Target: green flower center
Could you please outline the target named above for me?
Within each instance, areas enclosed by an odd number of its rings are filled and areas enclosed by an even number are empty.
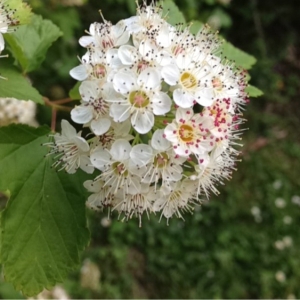
[[[119,162],[116,162],[112,164],[112,167],[116,175],[124,175],[126,177],[128,174],[128,172],[126,168],[123,163]]]
[[[129,100],[132,105],[137,108],[142,108],[147,106],[150,102],[150,100],[146,93],[142,91],[132,91],[129,96]]]
[[[159,168],[162,168],[166,166],[169,160],[168,155],[165,153],[161,153],[157,154],[154,158],[154,165]]]

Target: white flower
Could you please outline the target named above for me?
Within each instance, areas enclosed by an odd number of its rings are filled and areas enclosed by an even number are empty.
[[[183,218],[181,211],[191,211],[192,209],[189,203],[190,200],[194,198],[194,194],[196,189],[195,182],[188,179],[185,179],[182,181],[174,183],[169,187],[162,187],[158,192],[157,190],[157,195],[156,200],[153,205],[153,211],[162,211],[161,218],[163,214],[163,216],[167,218],[167,221],[174,215],[179,218]]]
[[[110,148],[114,141],[118,140],[119,139],[124,139],[128,141],[132,140],[134,137],[130,134],[129,133],[131,128],[131,124],[129,120],[127,120],[123,122],[118,122],[111,121],[111,125],[107,132],[104,133],[91,139],[91,148],[97,148],[95,147],[100,146],[103,148]]]
[[[203,106],[210,106],[215,99],[213,92],[210,88],[207,88],[207,83],[209,79],[208,75],[210,71],[210,67],[207,62],[200,61],[196,62],[194,61],[192,56],[181,53],[175,58],[174,62],[162,68],[162,76],[164,81],[171,86],[174,87],[173,95],[173,99],[175,103],[179,106],[183,108],[188,108],[192,107],[196,102]]]
[[[116,201],[118,202],[114,207],[119,213],[119,215],[124,214],[122,221],[126,220],[127,221],[134,216],[139,218],[139,228],[142,224],[142,215],[145,211],[149,219],[149,212],[152,212],[152,203],[154,200],[155,195],[152,188],[149,188],[149,185],[141,184],[138,191],[134,194],[125,194],[124,198],[124,191],[120,190],[118,192],[116,195]]]
[[[182,164],[186,161],[186,157],[180,157],[176,155],[171,146],[171,144],[164,136],[164,129],[160,129],[155,131],[152,137],[151,141],[151,145],[153,149],[153,153],[150,162],[146,166],[143,173],[141,173],[142,178],[142,182],[149,183],[155,182],[155,188],[160,179],[162,179],[161,186],[167,185],[169,181],[177,181],[181,180],[183,171]]]
[[[49,147],[53,149],[48,154],[58,154],[55,158],[60,158],[52,165],[55,167],[61,166],[60,170],[65,169],[68,173],[72,174],[76,172],[79,167],[84,171],[88,173],[93,173],[94,168],[91,164],[89,156],[89,145],[85,139],[80,136],[80,133],[77,133],[74,127],[70,125],[68,121],[62,120],[61,124],[62,130],[61,134],[54,134],[54,143],[48,143]]]
[[[96,181],[101,179],[104,183],[104,187],[109,187],[109,193],[116,193],[119,188],[124,188],[124,193],[135,193],[139,190],[140,186],[140,181],[138,177],[133,174],[132,169],[134,172],[134,167],[130,165],[130,154],[132,147],[128,141],[123,139],[120,139],[115,141],[112,145],[110,150],[104,149],[101,147],[96,147],[91,154],[91,161],[94,167],[95,167],[103,172],[94,180]]]
[[[107,99],[107,101],[111,101],[110,114],[116,122],[120,122],[124,121],[130,117],[132,125],[137,132],[144,134],[150,131],[154,124],[154,115],[163,115],[170,111],[171,101],[168,95],[158,90],[160,87],[160,76],[158,71],[153,68],[147,68],[138,75],[129,69],[124,68],[117,73],[114,77],[113,82],[114,89],[121,95],[116,99]]]
[[[90,127],[94,134],[99,135],[103,134],[108,131],[111,125],[111,120],[109,116],[109,103],[107,103],[103,97],[101,90],[98,85],[97,81],[85,81],[80,84],[79,91],[82,98],[82,103],[80,106],[76,106],[71,112],[71,117],[73,121],[79,124],[90,124]]]
[[[105,50],[119,46],[127,43],[129,39],[130,35],[128,30],[124,21],[121,21],[114,25],[104,19],[104,23],[91,23],[89,31],[90,36],[84,36],[80,38],[79,42],[81,46],[89,48],[93,48]]]
[[[193,109],[188,109],[178,108],[176,112],[176,119],[172,123],[167,125],[164,131],[166,139],[172,143],[175,153],[181,156],[187,157],[192,154],[194,154],[201,160],[207,158],[206,152],[212,150],[214,146],[214,142],[211,136],[210,131],[214,126],[212,121],[209,117],[201,116],[201,114],[194,114]]]
[[[90,180],[84,182],[84,186],[88,191],[93,193],[88,197],[88,199],[86,203],[87,207],[88,207],[95,210],[102,210],[107,207],[109,208],[112,207],[114,202],[115,196],[113,193],[110,193],[109,188],[104,186],[104,182],[100,180],[96,181]]]

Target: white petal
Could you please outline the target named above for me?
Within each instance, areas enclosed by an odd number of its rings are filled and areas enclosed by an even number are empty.
[[[138,56],[137,49],[134,47],[130,45],[122,45],[118,50],[118,55],[120,59],[124,65],[132,65],[138,60]]]
[[[164,132],[167,140],[168,140],[172,143],[176,143],[178,142],[177,131],[177,127],[174,123],[170,123],[172,124],[169,124],[165,127]]]
[[[176,119],[177,123],[184,123],[189,120],[193,117],[193,109],[189,108],[184,109],[179,107],[176,111]]]
[[[161,73],[164,81],[168,84],[172,86],[177,85],[179,80],[180,74],[178,67],[174,64],[171,64],[164,67],[163,66]]]
[[[114,68],[118,68],[122,67],[122,63],[118,55],[118,50],[116,49],[109,49],[106,53],[107,62],[109,67]]]
[[[79,39],[79,44],[83,47],[87,47],[94,42],[95,42],[95,38],[92,36],[84,36]]]
[[[87,102],[95,100],[100,96],[100,91],[98,82],[95,80],[86,80],[81,83],[79,87],[79,92],[81,96],[83,101]]]
[[[0,32],[0,54],[4,48],[5,44],[5,42],[2,34]]]
[[[77,135],[76,129],[66,120],[63,120],[61,121],[62,135],[68,138],[72,138]]]
[[[166,22],[160,29],[157,35],[156,40],[157,44],[161,47],[169,47],[171,42],[169,37],[170,35],[170,31],[169,26]]]
[[[77,106],[71,110],[71,117],[73,121],[79,124],[85,124],[92,120],[93,116],[93,108],[90,106],[85,106],[79,105],[81,106]]]
[[[159,87],[161,82],[161,76],[159,72],[154,68],[146,68],[146,69],[142,71],[138,77],[138,79],[137,81],[140,86],[147,90],[153,90]]]
[[[111,83],[107,83],[103,85],[101,89],[103,98],[107,101],[112,102],[118,102],[122,101],[123,97],[124,96],[120,94],[115,91],[112,84]]]
[[[136,77],[135,73],[128,69],[125,68],[121,70],[114,76],[113,83],[114,87],[117,92],[124,94],[126,94],[133,90],[136,90],[137,88],[136,81]]]
[[[89,74],[88,73],[87,66],[85,65],[80,65],[70,70],[70,76],[79,81],[82,81],[88,78]]]
[[[132,149],[130,153],[130,157],[134,164],[139,166],[140,168],[148,163],[149,163],[153,156],[153,150],[151,146],[144,144],[140,144],[132,147]]]
[[[189,108],[193,106],[194,102],[194,96],[187,92],[182,90],[183,89],[176,89],[173,93],[173,98],[175,103],[179,106],[183,108]]]
[[[90,127],[94,134],[99,135],[101,135],[107,132],[109,129],[111,125],[111,120],[108,118],[103,118],[99,117],[97,120],[93,120],[91,123]]]
[[[102,187],[103,187],[104,183],[103,181],[96,181],[96,182],[93,180],[88,180],[83,183],[83,184],[86,189],[90,192],[96,193],[101,191]]]
[[[92,152],[90,156],[91,162],[93,165],[95,167],[101,170],[103,170],[107,168],[111,163],[111,156],[108,151],[105,150],[99,147],[100,148],[97,148]]]
[[[191,154],[191,150],[184,144],[179,144],[181,145],[177,145],[173,147],[175,153],[181,156],[186,157],[190,155]]]
[[[158,93],[155,93],[151,100],[152,102],[153,113],[156,115],[163,115],[170,111],[172,103],[172,102],[169,96],[165,93],[161,92],[156,92]]]
[[[131,122],[133,126],[136,131],[142,134],[144,134],[150,131],[152,128],[154,124],[154,116],[152,112],[148,111],[140,112],[139,110],[134,114],[133,114],[131,118]]]
[[[81,151],[85,152],[89,151],[89,145],[87,141],[83,138],[79,136],[74,136],[72,140]]]
[[[130,194],[134,195],[140,192],[141,186],[140,179],[137,177],[135,176],[131,178],[131,182],[128,188],[127,187],[127,192]]]
[[[126,25],[124,21],[122,20],[115,25],[113,26],[112,27],[111,31],[113,36],[115,39],[115,46],[119,46],[127,43],[130,37],[130,33],[126,30]]]
[[[129,158],[130,157],[130,153],[132,148],[130,144],[127,140],[123,139],[118,139],[120,140],[116,140],[112,145],[110,152],[112,156],[112,158],[116,161],[123,161]]]
[[[166,151],[171,145],[169,141],[164,137],[165,135],[164,130],[162,129],[157,129],[153,134],[151,141],[151,145],[155,150],[160,151]]]
[[[89,157],[85,155],[81,155],[80,158],[80,168],[84,171],[89,174],[92,174],[94,172],[94,168],[91,164],[90,158]]]
[[[207,88],[203,88],[203,89],[195,94],[195,99],[200,105],[205,106],[210,106],[213,102],[215,100],[214,98],[214,94],[213,89]]]
[[[166,66],[172,63],[172,56],[168,51],[164,50],[163,50],[159,52],[156,59],[157,63],[161,66]]]
[[[154,42],[148,39],[146,39],[141,42],[139,46],[139,52],[142,57],[146,57],[144,58],[149,61],[153,59],[157,53],[158,51],[158,49]]]
[[[132,107],[128,104],[122,103],[124,104],[113,103],[110,108],[110,115],[114,120],[116,122],[122,122],[126,120],[130,117],[130,107]]]
[[[191,62],[191,58],[190,55],[186,55],[185,53],[180,53],[176,58],[176,63],[179,68],[180,69],[184,69],[190,66]]]

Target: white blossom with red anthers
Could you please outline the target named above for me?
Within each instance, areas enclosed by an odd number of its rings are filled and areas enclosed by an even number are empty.
[[[201,156],[207,152],[213,149],[214,144],[210,137],[211,135],[210,131],[214,128],[213,121],[210,117],[205,116],[201,116],[201,114],[195,114],[191,108],[188,109],[178,108],[176,112],[176,116],[175,120],[171,123],[167,125],[164,131],[165,137],[168,140],[172,143],[175,153],[180,156],[187,157],[193,154],[197,156]]]

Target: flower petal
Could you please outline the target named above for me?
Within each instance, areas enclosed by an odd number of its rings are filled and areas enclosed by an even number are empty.
[[[118,50],[118,55],[121,61],[124,65],[133,65],[138,60],[138,56],[137,49],[134,47],[130,45],[122,45]]]
[[[111,120],[108,118],[103,118],[99,117],[97,120],[93,120],[91,123],[90,127],[94,134],[99,135],[101,135],[107,132],[109,129],[111,125]]]
[[[152,112],[150,111],[146,111],[142,112],[138,110],[137,110],[135,114],[133,114],[131,118],[131,122],[135,130],[139,133],[144,134],[150,131],[152,128],[154,124],[154,116]]]
[[[172,86],[177,85],[179,80],[180,74],[178,67],[174,64],[171,64],[164,67],[163,67],[161,72],[163,80],[168,84]]]
[[[170,111],[172,103],[172,102],[169,96],[165,93],[161,92],[156,92],[158,93],[155,93],[151,100],[152,102],[153,113],[156,115],[163,115]]]
[[[91,162],[93,165],[93,166],[97,168],[97,169],[104,170],[109,166],[111,165],[111,157],[110,153],[102,148],[103,147],[98,146],[98,147],[93,150],[95,151],[92,151],[90,156]]]
[[[85,172],[89,174],[92,174],[94,172],[94,168],[91,164],[90,158],[86,155],[81,155],[80,158],[80,168]]]
[[[71,110],[71,117],[73,121],[79,124],[85,124],[92,120],[93,116],[93,111],[94,111],[93,107],[89,106],[85,106],[79,105],[81,106],[77,106]]]
[[[157,129],[153,134],[151,141],[151,145],[155,150],[160,151],[166,151],[171,145],[169,141],[165,138],[165,134],[163,129]]]
[[[116,140],[112,145],[110,152],[113,159],[113,160],[118,161],[123,161],[129,158],[130,157],[130,153],[132,148],[130,144],[127,140],[123,139],[118,139],[120,140]]]
[[[193,106],[194,102],[194,96],[189,93],[183,90],[178,88],[173,93],[173,98],[175,103],[179,106],[183,108],[189,108]]]
[[[130,117],[130,109],[132,107],[128,104],[124,103],[121,104],[117,103],[113,103],[110,108],[110,115],[114,120],[116,122],[122,122],[126,120]]]
[[[154,68],[146,68],[146,69],[142,71],[138,77],[137,83],[143,88],[147,90],[154,90],[160,86],[161,80],[161,76],[159,72],[159,71]]]
[[[82,81],[88,78],[89,74],[88,70],[86,65],[80,65],[70,70],[70,76],[79,81]]]
[[[121,69],[114,77],[113,82],[114,87],[116,91],[122,94],[126,94],[133,90],[136,90],[137,88],[136,79],[136,74],[132,71],[126,68],[123,68],[125,69]]]
[[[62,120],[61,123],[62,132],[61,132],[63,136],[64,136],[68,138],[72,138],[77,135],[76,129],[66,120]]]

